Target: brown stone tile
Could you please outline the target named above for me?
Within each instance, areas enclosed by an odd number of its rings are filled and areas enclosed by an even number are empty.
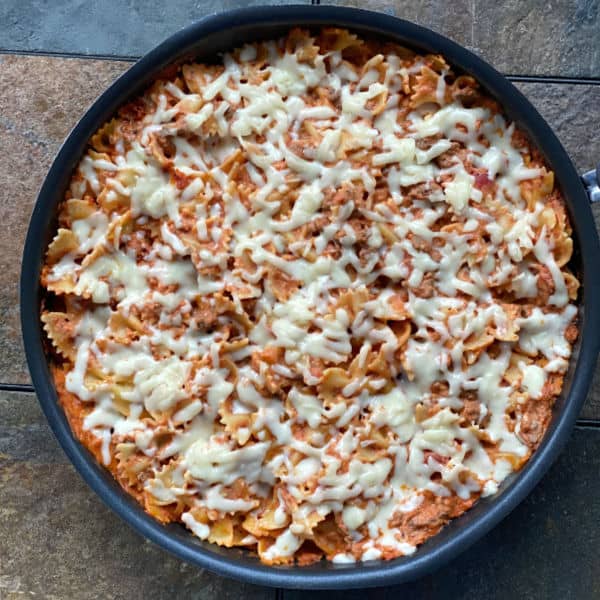
[[[94,98],[128,67],[128,63],[105,61],[16,56],[0,56],[0,183],[0,219],[5,233],[0,237],[0,382],[25,382],[29,379],[22,350],[18,312],[18,287],[21,253],[30,214],[38,190],[55,154],[64,138]]]
[[[410,0],[372,0],[367,3],[361,0],[329,0],[327,4],[350,6],[379,11],[420,24],[446,36],[475,52],[503,73],[581,77],[600,77],[600,55],[597,44],[597,34],[600,27],[600,11],[597,4],[592,2],[557,2],[549,5],[541,0],[511,0],[500,2],[485,0],[459,0],[455,2],[447,2],[439,0],[425,0],[421,2]]]
[[[21,344],[18,317],[18,285],[21,251],[30,212],[38,188],[61,141],[88,105],[129,64],[109,61],[10,56],[0,57],[0,147],[7,149],[0,156],[0,218],[11,235],[0,236],[0,382],[27,382],[28,378]],[[590,168],[600,159],[600,137],[595,134],[600,117],[600,86],[533,83],[519,83],[518,87],[524,92],[553,127],[581,172]],[[413,12],[405,16],[414,20],[435,18],[434,4],[425,3],[411,8]],[[585,418],[600,417],[600,389],[597,402],[592,398],[584,413]],[[600,206],[594,209],[600,220]]]
[[[69,463],[50,431],[33,394],[0,392],[0,599],[37,597],[62,599],[133,598],[155,599],[164,598],[209,598],[263,600],[274,599],[275,591],[227,580],[182,562],[137,535],[109,510],[87,486]]]

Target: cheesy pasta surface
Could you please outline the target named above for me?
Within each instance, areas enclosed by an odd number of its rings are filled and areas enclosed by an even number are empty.
[[[47,292],[42,313],[59,398],[76,435],[151,515],[163,522],[180,521],[204,541],[253,549],[266,564],[308,564],[324,557],[340,564],[406,555],[524,465],[547,429],[576,336],[578,280],[568,269],[573,243],[563,200],[543,159],[470,76],[456,75],[440,55],[420,55],[394,44],[362,39],[345,30],[330,28],[312,32],[294,29],[283,39],[247,45],[223,56],[219,63],[176,66],[93,135],[59,211],[58,230],[48,250],[41,280]]]

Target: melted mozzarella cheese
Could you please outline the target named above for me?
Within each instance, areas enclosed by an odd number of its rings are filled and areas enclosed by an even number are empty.
[[[311,534],[310,519],[339,518],[358,549],[331,557],[338,564],[415,552],[415,546],[398,524],[398,516],[420,509],[430,495],[465,500],[495,492],[513,469],[510,461],[493,457],[486,444],[517,463],[531,453],[506,418],[517,396],[541,401],[549,374],[564,372],[571,347],[564,334],[576,315],[563,272],[555,260],[552,238],[541,222],[542,202],[528,209],[520,184],[543,175],[513,143],[514,127],[489,109],[447,102],[446,70],[437,80],[436,103],[408,109],[403,84],[425,66],[419,57],[408,69],[394,53],[382,58],[382,67],[359,72],[336,51],[307,60],[270,42],[262,48],[269,58],[259,77],[251,63],[259,56],[254,44],[224,58],[222,69],[203,71],[202,93],[188,93],[173,82],[164,85],[135,140],[120,140],[113,161],[86,156],[80,163],[72,194],[100,194],[105,183],[128,211],[117,236],[111,234],[118,212],[96,210],[71,224],[79,249],[65,253],[49,269],[48,282],[70,280],[73,294],[100,306],[84,311],[75,335],[76,356],[66,378],[66,389],[91,406],[83,426],[100,438],[104,463],[112,462],[115,439],[125,438],[154,463],[143,490],[163,505],[193,496],[192,507],[220,514],[250,513],[257,518],[274,489],[279,503],[274,517],[278,532],[261,558],[274,563],[292,557]],[[554,285],[547,309],[536,306],[514,318],[510,305],[538,297],[535,263],[546,266]],[[209,538],[212,527],[187,510],[180,518],[201,540]],[[472,421],[462,414],[466,395],[476,399],[478,415]],[[157,460],[176,463],[171,480],[160,478]],[[517,361],[518,378],[506,377],[516,353],[538,362]],[[497,190],[490,196],[481,185],[482,171]],[[246,487],[242,498],[232,492],[241,480]],[[505,341],[512,324],[519,340]]]

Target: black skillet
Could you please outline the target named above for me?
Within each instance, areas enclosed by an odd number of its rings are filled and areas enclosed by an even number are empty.
[[[77,124],[61,148],[43,184],[32,215],[24,251],[21,279],[21,314],[23,335],[30,372],[41,405],[59,442],[81,475],[106,504],[140,533],[182,559],[222,575],[257,584],[293,588],[353,588],[389,585],[415,579],[436,569],[465,550],[511,512],[527,496],[558,455],[567,440],[586,397],[600,345],[600,271],[597,267],[600,248],[589,201],[600,200],[596,170],[585,174],[583,182],[554,133],[530,103],[510,82],[485,62],[461,46],[427,29],[384,14],[348,8],[304,5],[239,9],[205,18],[170,37],[136,63],[103,93]],[[440,534],[427,541],[412,556],[345,566],[323,562],[307,567],[271,567],[261,564],[255,556],[243,550],[221,548],[194,538],[181,524],[160,525],[117,485],[111,474],[96,462],[89,452],[76,440],[59,405],[43,344],[43,333],[39,317],[41,293],[39,276],[45,250],[55,226],[57,206],[90,137],[121,105],[144,89],[167,65],[198,58],[206,60],[251,40],[277,37],[293,26],[317,27],[326,25],[347,27],[363,35],[387,38],[418,50],[443,54],[457,71],[472,74],[503,106],[509,117],[527,133],[546,158],[566,199],[575,237],[575,248],[571,266],[583,282],[580,313],[581,334],[575,348],[569,371],[550,426],[540,446],[523,470],[506,480],[497,494],[479,501],[475,507],[446,526]]]

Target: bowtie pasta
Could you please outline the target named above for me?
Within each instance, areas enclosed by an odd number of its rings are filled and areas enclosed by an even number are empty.
[[[341,563],[405,556],[480,498],[497,492],[499,484],[528,460],[548,426],[577,333],[578,280],[567,268],[573,245],[565,204],[541,155],[469,76],[455,74],[441,55],[421,55],[391,43],[362,39],[343,29],[327,28],[313,33],[295,28],[284,39],[245,45],[212,64],[191,63],[176,68],[126,105],[92,137],[60,207],[57,232],[48,249],[41,279],[46,291],[42,314],[57,392],[75,434],[152,516],[163,522],[181,522],[204,541],[253,549],[266,564],[307,564],[323,558]]]

